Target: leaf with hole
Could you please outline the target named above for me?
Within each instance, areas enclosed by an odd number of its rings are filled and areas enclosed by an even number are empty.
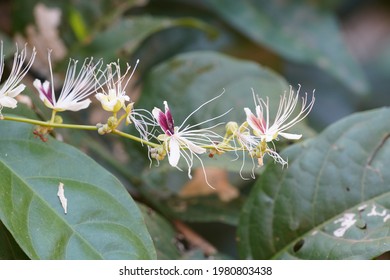
[[[277,166],[270,164],[256,183],[241,213],[239,230],[240,254],[242,258],[269,259],[372,259],[390,250],[390,174],[387,169],[390,164],[390,122],[384,120],[390,119],[390,109],[384,108],[352,115],[330,126],[317,137],[292,146],[282,152],[282,156],[289,159],[288,169],[281,169]]]

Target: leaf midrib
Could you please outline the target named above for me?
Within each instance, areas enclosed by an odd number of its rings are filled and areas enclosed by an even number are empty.
[[[93,252],[97,254],[101,259],[104,259],[100,252],[99,252],[79,233],[72,228],[61,215],[59,215],[57,211],[53,208],[51,206],[47,201],[37,194],[33,188],[27,187],[29,186],[26,181],[15,172],[11,169],[9,165],[4,162],[3,159],[0,159],[0,162],[8,169],[10,173],[17,177],[23,184],[24,186],[32,192],[34,196],[38,198],[50,211],[54,212],[55,216],[62,222],[66,225],[65,226],[71,229],[72,234],[68,237],[68,241],[73,234],[74,235],[78,236],[81,240],[85,242],[89,248],[91,248]],[[35,255],[39,258],[39,257],[32,241],[31,240],[30,233],[29,236],[28,241],[29,239],[31,245],[34,250]],[[27,211],[27,217],[29,217],[31,211]],[[28,209],[30,208],[31,203],[32,199],[31,201],[30,199]],[[28,225],[26,225],[26,226],[28,230]]]

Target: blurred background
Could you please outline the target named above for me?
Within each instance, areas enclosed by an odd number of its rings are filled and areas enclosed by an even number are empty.
[[[143,74],[155,65],[179,53],[197,50],[215,50],[239,58],[257,62],[278,72],[292,85],[302,84],[307,91],[317,90],[317,103],[310,119],[315,129],[320,130],[334,121],[354,112],[388,104],[387,84],[390,64],[390,22],[388,1],[334,0],[223,1],[207,0],[196,1],[182,0],[89,1],[85,0],[64,1],[4,0],[0,2],[0,37],[7,42],[26,40],[39,49],[41,62],[36,74],[45,75],[46,49],[54,48],[53,59],[60,64],[70,57],[82,57],[89,56],[104,57],[106,61],[119,59],[127,61],[141,60],[139,73]],[[12,54],[13,48],[5,47],[7,54]]]
[[[53,49],[52,62],[56,73],[64,73],[70,57],[80,59],[91,56],[104,59],[106,63],[120,59],[121,63],[128,62],[133,65],[138,58],[140,63],[131,84],[129,94],[133,100],[141,99],[141,104],[151,105],[146,100],[160,90],[169,95],[169,80],[164,71],[168,69],[176,69],[171,59],[190,52],[207,52],[208,56],[202,56],[203,60],[221,55],[234,64],[237,59],[265,67],[293,86],[302,85],[301,91],[316,92],[316,103],[308,121],[313,134],[319,132],[332,123],[352,113],[388,105],[390,100],[388,85],[390,80],[390,1],[336,0],[246,0],[242,1],[228,0],[98,0],[48,1],[26,0],[1,0],[0,5],[0,38],[4,44],[4,55],[10,64],[15,48],[15,42],[37,47],[38,54],[29,78],[31,82],[35,78],[48,79],[47,49]],[[120,177],[134,197],[168,217],[188,222],[194,230],[200,233],[222,252],[236,258],[235,233],[240,208],[247,192],[246,183],[236,183],[237,179],[230,179],[223,193],[228,195],[224,198],[186,201],[186,205],[169,195],[178,193],[185,179],[163,174],[147,174],[160,188],[157,192],[152,182],[145,183],[150,187],[141,189],[137,172],[150,164],[148,160],[130,161],[137,156],[136,152],[129,152],[127,144],[89,141],[91,136],[87,134],[74,134],[70,137],[65,131],[63,137],[69,142],[86,150]],[[103,120],[101,110],[69,116],[73,121],[96,123]],[[241,196],[232,202],[235,206],[222,204],[218,201],[231,201],[230,197],[237,198],[236,190],[229,185],[241,184]],[[46,118],[48,111],[36,105],[35,112]],[[199,207],[214,211],[212,216],[198,211]],[[216,96],[225,85],[221,85],[210,97]],[[32,90],[27,93],[33,101],[36,95]],[[109,154],[115,154],[115,163]],[[249,92],[250,85],[242,91]],[[246,75],[236,77],[244,80]],[[152,195],[156,199],[146,199]],[[177,188],[173,187],[178,179]]]

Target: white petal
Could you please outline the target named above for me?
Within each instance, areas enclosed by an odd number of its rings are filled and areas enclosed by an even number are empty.
[[[39,79],[35,79],[33,83],[33,86],[38,90],[40,99],[45,102],[46,99],[49,104],[51,102],[49,101],[44,93],[44,92],[48,92],[50,86],[50,82],[49,81],[45,81],[42,85],[42,83]]]
[[[17,107],[17,102],[14,98],[7,96],[2,96],[4,97],[0,97],[0,105],[4,107],[12,108],[12,109]]]
[[[20,84],[20,85],[16,87],[16,88],[11,91],[8,91],[7,94],[9,97],[15,97],[25,89],[25,85],[24,84]]]
[[[105,100],[106,98],[105,94],[101,93],[97,93],[95,96],[97,100],[101,102]]]
[[[42,86],[45,92],[47,92],[51,90],[50,87],[50,82],[46,80],[43,84]]]
[[[300,139],[302,136],[302,134],[295,134],[280,132],[279,135],[287,139],[296,140]]]
[[[176,167],[179,161],[180,157],[180,146],[177,140],[173,137],[171,137],[169,141],[169,148],[168,159],[171,166]]]
[[[35,79],[33,83],[33,86],[37,89],[40,94],[41,94],[42,83],[41,82],[39,79]]]
[[[72,111],[78,111],[86,108],[90,105],[91,101],[90,99],[86,99],[86,100],[70,103],[66,102],[62,102],[66,104],[63,104],[57,103],[55,107],[55,109],[57,109],[60,111],[67,111],[65,110]]]
[[[108,92],[108,97],[111,98],[116,99],[118,95],[115,89],[110,89]]]
[[[111,112],[114,111],[114,108],[117,104],[118,100],[116,97],[112,98],[110,98],[106,95],[101,93],[97,93],[95,96],[101,103],[102,106],[104,110]]]
[[[255,118],[254,114],[252,112],[249,108],[244,108],[245,114],[246,112],[247,120],[248,124],[251,126],[252,126],[251,122],[252,123],[251,119],[254,117]]]
[[[247,117],[246,120],[251,128],[256,131],[259,131],[262,135],[263,133],[263,129],[261,126],[260,121],[252,112],[249,108],[244,108],[245,112]]]
[[[159,117],[161,113],[162,115],[162,112],[159,108],[155,107],[152,111],[152,113],[154,117],[157,121],[159,121]]]
[[[261,139],[266,141],[267,142],[271,142],[276,139],[275,135],[273,134],[266,134],[262,136]]]
[[[202,154],[206,152],[206,149],[198,146],[194,144],[190,141],[184,138],[181,138],[182,141],[185,142],[185,143],[188,147],[191,152],[199,154]]]

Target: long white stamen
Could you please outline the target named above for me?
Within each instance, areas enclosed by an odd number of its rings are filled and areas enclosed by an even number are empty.
[[[189,118],[203,107],[213,101],[217,99],[222,96],[225,92],[225,89],[223,89],[223,92],[217,96],[216,96],[213,98],[207,101],[201,105],[187,116],[184,120],[182,124],[179,127],[179,131],[181,128],[186,122]]]

